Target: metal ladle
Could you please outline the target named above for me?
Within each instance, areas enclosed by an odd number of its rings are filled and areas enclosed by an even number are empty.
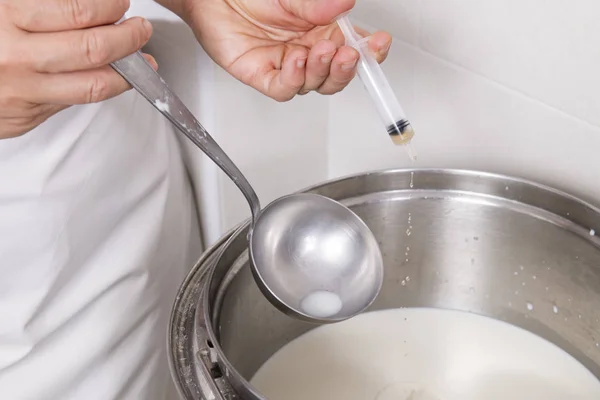
[[[361,313],[375,300],[381,288],[383,280],[383,265],[382,256],[375,237],[363,221],[348,208],[329,198],[314,194],[294,194],[277,199],[262,210],[256,193],[238,168],[138,51],[110,65],[129,83],[224,171],[243,193],[251,208],[252,220],[249,236],[249,254],[254,278],[265,297],[281,311],[293,317],[311,322],[328,323],[340,321]]]

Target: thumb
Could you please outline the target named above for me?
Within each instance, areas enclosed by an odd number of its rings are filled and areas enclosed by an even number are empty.
[[[341,14],[351,10],[355,4],[355,0],[280,0],[280,3],[284,9],[298,17],[314,25],[322,26],[330,24]]]

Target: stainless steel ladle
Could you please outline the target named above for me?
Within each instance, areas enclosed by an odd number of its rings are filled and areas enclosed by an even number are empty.
[[[314,194],[294,194],[277,199],[262,210],[257,195],[243,174],[185,106],[141,55],[137,52],[112,64],[113,68],[227,174],[242,192],[251,207],[252,221],[249,237],[249,251],[252,271],[258,286],[272,304],[288,315],[311,322],[328,323],[344,320],[364,311],[377,297],[383,283],[383,267],[382,256],[375,237],[363,221],[348,208],[329,198]]]

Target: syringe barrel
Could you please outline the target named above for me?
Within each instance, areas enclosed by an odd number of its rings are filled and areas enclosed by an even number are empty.
[[[368,38],[364,38],[356,42],[350,43],[360,54],[360,58],[358,63],[357,72],[362,83],[374,102],[388,133],[397,145],[410,141],[414,135],[411,125],[395,94],[392,89],[379,64],[370,51],[368,47]]]

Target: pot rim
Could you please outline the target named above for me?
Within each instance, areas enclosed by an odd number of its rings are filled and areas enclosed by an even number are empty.
[[[179,290],[176,302],[172,309],[169,325],[169,334],[173,333],[174,319],[177,315],[182,296],[190,283],[199,272],[203,275],[200,281],[202,292],[195,305],[197,312],[204,314],[204,329],[213,346],[218,363],[226,376],[237,380],[247,387],[257,398],[266,400],[237,370],[226,357],[215,332],[213,324],[213,316],[209,311],[210,300],[207,288],[213,277],[220,258],[229,247],[230,243],[238,237],[249,226],[250,217],[231,229],[206,251],[189,273]],[[314,191],[333,184],[371,175],[386,175],[416,173],[437,174],[451,176],[458,176],[477,177],[510,183],[525,185],[537,190],[544,191],[574,202],[600,216],[600,208],[582,197],[570,194],[558,188],[531,180],[515,176],[478,170],[447,168],[393,168],[391,169],[381,169],[347,175],[326,180],[292,193],[305,193]],[[179,393],[184,398],[182,385],[183,383],[177,375],[177,370],[174,351],[170,351],[168,359],[172,374]],[[169,350],[173,349],[173,342],[170,334],[168,340]],[[213,263],[204,265],[211,256],[215,257]],[[224,399],[218,394],[215,399]],[[193,363],[199,360],[192,360]]]

